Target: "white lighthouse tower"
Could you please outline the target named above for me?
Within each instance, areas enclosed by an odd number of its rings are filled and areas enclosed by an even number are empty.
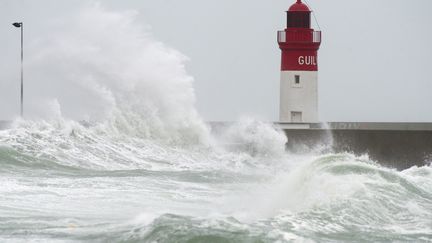
[[[317,55],[321,42],[321,31],[314,31],[311,27],[311,12],[309,8],[299,0],[292,5],[287,12],[287,29],[278,32],[278,40],[279,46],[282,52],[281,69],[280,98],[280,122],[285,123],[319,123],[318,112],[318,60]]]

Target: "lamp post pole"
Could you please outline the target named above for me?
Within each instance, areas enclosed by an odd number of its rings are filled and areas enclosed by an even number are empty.
[[[23,68],[23,60],[24,56],[23,49],[23,22],[15,23],[13,23],[13,26],[20,28],[21,32],[21,84],[20,108],[20,114],[22,118],[23,116],[23,108],[24,94],[24,90],[23,73],[24,75]]]

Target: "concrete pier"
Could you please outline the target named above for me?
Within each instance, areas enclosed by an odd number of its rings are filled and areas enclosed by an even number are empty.
[[[337,122],[336,123],[318,124],[304,124],[276,123],[277,126],[284,130],[288,138],[287,149],[294,153],[306,152],[311,150],[315,150],[320,147],[327,147],[336,152],[349,152],[359,155],[368,154],[371,159],[375,160],[381,164],[402,170],[416,165],[421,166],[432,162],[432,123],[359,123]]]

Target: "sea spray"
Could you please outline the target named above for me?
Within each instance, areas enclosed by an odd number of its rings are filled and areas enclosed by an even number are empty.
[[[83,8],[77,15],[70,19],[61,20],[51,23],[50,29],[56,30],[45,36],[40,36],[31,43],[27,56],[26,70],[29,80],[26,101],[26,118],[50,118],[46,108],[54,101],[57,103],[63,117],[79,121],[84,120],[92,122],[108,122],[115,128],[132,136],[144,137],[178,143],[205,143],[208,135],[207,129],[195,108],[195,96],[193,86],[193,78],[186,73],[184,64],[187,58],[177,51],[155,40],[146,27],[135,20],[137,14],[131,11],[121,12],[108,11],[96,3],[93,7]]]
[[[243,152],[253,156],[280,156],[285,154],[285,145],[287,142],[287,138],[283,131],[271,123],[257,120],[250,117],[242,117],[238,121],[226,124],[224,127],[218,129],[218,131],[215,135],[221,145],[226,149],[230,151]]]

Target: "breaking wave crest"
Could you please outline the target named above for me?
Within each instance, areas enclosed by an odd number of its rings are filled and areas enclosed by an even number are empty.
[[[195,108],[195,96],[193,86],[193,78],[185,72],[186,56],[154,39],[147,27],[136,21],[136,11],[116,12],[106,10],[97,3],[93,6],[84,8],[71,19],[53,21],[49,29],[64,30],[46,33],[33,42],[29,51],[26,68],[32,82],[28,84],[31,91],[26,96],[26,118],[50,120],[62,118],[93,123],[102,123],[106,126],[111,126],[110,132],[116,130],[134,136],[143,137],[180,144],[207,143],[208,130]]]

